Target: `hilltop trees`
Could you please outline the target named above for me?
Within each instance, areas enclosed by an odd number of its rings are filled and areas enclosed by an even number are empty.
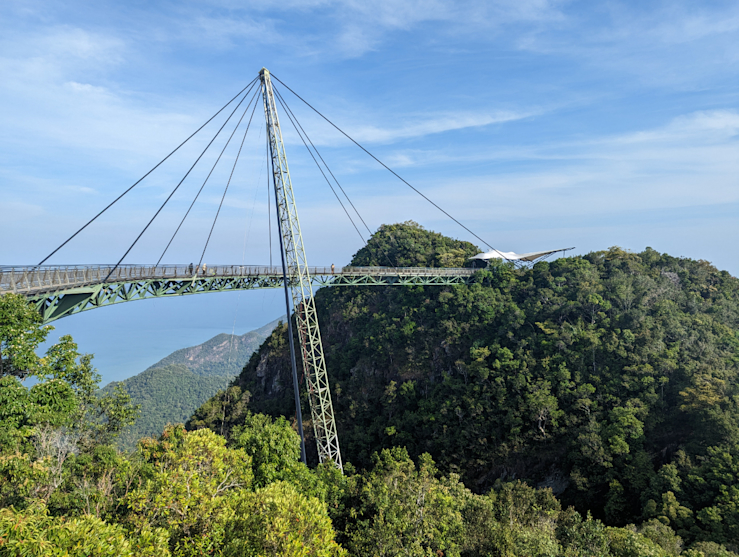
[[[530,270],[498,262],[476,274],[474,284],[449,287],[374,287],[321,289],[316,297],[343,454],[357,466],[371,467],[373,452],[403,446],[414,459],[429,452],[444,473],[457,473],[468,488],[483,494],[499,479],[522,478],[534,485],[549,486],[562,502],[615,526],[655,519],[673,528],[688,543],[703,541],[736,543],[736,450],[739,428],[739,281],[705,262],[676,258],[648,249],[637,254],[615,249],[535,264]],[[225,419],[209,427],[224,427],[225,435],[243,419],[234,409],[248,399],[250,409],[286,417],[294,413],[287,362],[286,330],[276,330],[249,362],[231,388],[231,399],[215,398]],[[351,264],[378,264],[382,254],[403,265],[438,264],[459,245],[411,224],[382,227]]]
[[[366,246],[360,249],[353,258],[351,264],[355,266],[425,267],[464,267],[469,258],[479,253],[479,248],[469,242],[456,240],[426,229],[411,220],[401,224],[383,225],[373,234]]]
[[[39,315],[19,296],[8,294],[0,297],[0,358],[4,361],[7,374],[0,378],[0,504],[24,507],[35,500],[50,505],[62,504],[66,497],[59,489],[68,483],[67,466],[99,451],[99,447],[110,443],[120,431],[135,420],[137,408],[130,406],[128,396],[118,390],[99,398],[95,393],[100,377],[91,366],[92,356],[80,355],[71,337],[65,336],[47,350],[45,357],[37,357],[35,350],[48,334],[50,327],[41,327]],[[19,380],[31,376],[37,381],[30,388]]]
[[[41,327],[42,317],[29,306],[24,297],[15,295],[8,295],[0,298],[0,377],[13,376],[24,378],[38,369],[39,359],[35,352],[36,348],[45,340],[51,327]]]

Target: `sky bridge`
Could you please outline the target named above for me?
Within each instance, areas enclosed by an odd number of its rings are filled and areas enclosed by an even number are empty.
[[[306,462],[293,327],[294,318],[319,460],[333,462],[341,469],[342,461],[314,295],[317,286],[442,286],[468,284],[474,280],[475,269],[466,268],[399,268],[392,254],[393,248],[416,249],[412,241],[404,248],[390,235],[390,244],[371,245],[372,232],[279,90],[274,86],[273,79],[322,119],[416,194],[458,225],[490,251],[476,256],[480,260],[501,259],[517,265],[550,255],[559,250],[518,254],[499,251],[396,173],[264,67],[255,78],[177,147],[34,266],[0,266],[0,295],[11,293],[23,295],[37,308],[45,323],[92,309],[141,299],[269,288],[284,288],[298,433],[301,438],[301,458]],[[272,266],[272,219],[268,220],[270,266],[226,265],[206,265],[206,253],[255,114],[260,103],[264,111],[269,200],[274,195],[275,220],[281,266]],[[48,265],[48,261],[157,169],[222,113],[227,116],[203,150],[114,265]],[[312,158],[374,262],[389,265],[384,267],[310,267],[308,263],[277,109],[278,104]],[[232,151],[238,146],[209,232],[196,264],[168,265],[162,263],[239,128],[244,130],[242,139],[234,141]],[[123,263],[227,126],[232,130],[209,171],[171,237],[156,239],[166,245],[154,266]]]
[[[114,304],[151,298],[267,288],[282,288],[286,286],[282,267],[231,265],[206,265],[205,269],[188,265],[110,265],[18,266],[0,266],[0,295],[10,292],[23,295],[36,306],[46,323],[84,311]],[[466,268],[325,267],[307,267],[308,281],[313,287],[328,286],[390,286],[467,284],[472,280],[475,270]],[[287,276],[287,287],[292,288],[298,285],[295,276]]]

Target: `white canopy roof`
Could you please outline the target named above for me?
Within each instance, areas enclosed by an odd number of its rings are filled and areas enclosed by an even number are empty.
[[[493,250],[475,255],[469,259],[485,260],[494,259],[500,259],[524,261],[531,262],[537,259],[557,252],[569,250],[575,248],[561,248],[553,250],[533,252],[523,254],[519,254],[512,252],[504,252],[497,250]]]

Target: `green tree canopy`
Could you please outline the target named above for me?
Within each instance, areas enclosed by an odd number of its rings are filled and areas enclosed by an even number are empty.
[[[351,265],[356,266],[432,267],[463,267],[471,256],[478,254],[481,250],[476,246],[468,242],[451,239],[441,234],[429,231],[412,220],[401,224],[383,225],[372,236],[365,247],[361,248],[352,259]]]
[[[31,306],[27,302],[23,296],[12,294],[0,295],[0,376],[12,375],[22,379],[32,374],[38,369],[39,359],[35,351],[39,345],[45,340],[52,327],[48,326],[41,326],[42,319],[39,313]]]

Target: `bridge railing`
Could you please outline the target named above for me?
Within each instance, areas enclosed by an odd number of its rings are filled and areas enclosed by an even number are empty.
[[[279,267],[234,265],[195,266],[187,265],[138,265],[132,264],[116,266],[112,265],[80,265],[24,267],[20,266],[0,266],[0,292],[26,292],[30,290],[37,290],[78,287],[93,284],[127,282],[138,280],[165,279],[183,279],[207,276],[248,276],[281,275],[282,271]]]
[[[31,292],[43,292],[108,283],[133,282],[139,280],[173,279],[178,280],[218,277],[229,277],[282,276],[282,268],[273,266],[231,265],[161,265],[157,266],[128,264],[119,266],[111,265],[14,266],[0,266],[0,293],[11,292],[27,294]],[[309,273],[313,276],[448,276],[470,275],[474,273],[473,269],[427,268],[359,267],[309,267]]]
[[[396,276],[470,276],[474,274],[475,269],[469,268],[430,268],[408,267],[354,267],[348,266],[342,268],[338,274],[347,275],[373,275]]]

